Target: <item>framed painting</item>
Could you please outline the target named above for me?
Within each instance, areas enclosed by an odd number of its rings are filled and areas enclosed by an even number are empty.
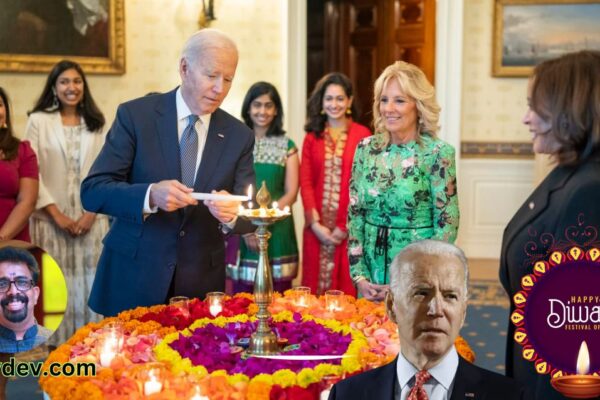
[[[600,1],[596,0],[495,0],[494,16],[492,76],[524,77],[530,75],[535,65],[540,62],[567,53],[587,49],[600,50]]]
[[[0,72],[48,72],[54,64],[63,59],[70,59],[79,63],[88,74],[125,74],[125,29],[124,0],[0,0],[0,27]]]

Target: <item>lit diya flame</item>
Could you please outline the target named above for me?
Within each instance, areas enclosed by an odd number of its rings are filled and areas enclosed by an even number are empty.
[[[554,388],[566,397],[580,399],[586,399],[600,396],[600,376],[588,375],[590,366],[590,357],[587,344],[584,340],[581,344],[577,359],[576,371],[577,375],[568,375],[554,378],[550,381]]]
[[[578,355],[577,360],[577,365],[576,370],[578,375],[587,375],[589,371],[590,361],[589,350],[586,341],[582,341]]]

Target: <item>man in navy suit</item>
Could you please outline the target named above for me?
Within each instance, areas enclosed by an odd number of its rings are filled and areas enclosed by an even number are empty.
[[[210,192],[244,194],[254,181],[253,158],[254,135],[243,123],[219,108],[229,91],[237,67],[238,53],[235,43],[223,33],[212,29],[205,29],[192,35],[184,46],[179,67],[182,85],[168,93],[139,98],[120,105],[104,146],[83,183],[81,191],[82,203],[86,210],[110,215],[116,218],[103,242],[104,246],[89,300],[89,307],[102,315],[114,315],[126,309],[163,303],[175,295],[203,298],[207,292],[224,290],[225,276],[223,231],[232,230],[242,233],[251,231],[251,226],[236,218],[239,202],[206,200],[201,204],[191,196],[192,192]]]
[[[393,400],[455,400],[472,399],[501,400],[524,399],[523,390],[511,379],[475,366],[459,356],[454,346],[454,342],[464,322],[467,305],[468,266],[464,253],[454,245],[436,240],[424,240],[407,245],[395,258],[391,266],[390,291],[385,299],[389,317],[397,323],[401,346],[400,353],[394,362],[367,372],[351,377],[336,384],[331,391],[329,399],[357,400],[362,399]]]

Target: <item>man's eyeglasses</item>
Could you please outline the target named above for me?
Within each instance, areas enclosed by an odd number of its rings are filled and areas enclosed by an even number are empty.
[[[18,291],[26,291],[30,289],[35,285],[32,279],[21,277],[23,278],[18,278],[14,280],[0,279],[0,293],[7,293],[10,289],[10,287],[13,282]]]

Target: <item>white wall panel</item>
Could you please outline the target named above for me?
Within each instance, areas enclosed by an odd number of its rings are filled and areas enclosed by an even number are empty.
[[[534,160],[490,159],[461,159],[460,163],[459,186],[458,185],[461,215],[458,243],[470,258],[499,258],[503,230],[516,211],[527,197],[533,191]]]

